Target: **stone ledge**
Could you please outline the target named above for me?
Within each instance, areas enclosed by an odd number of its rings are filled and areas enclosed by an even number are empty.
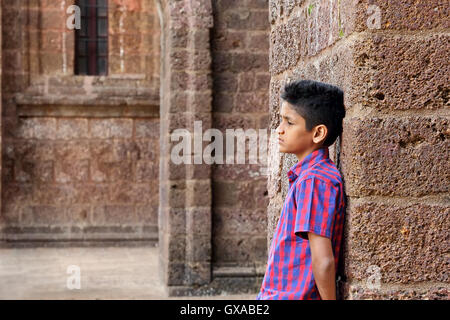
[[[155,88],[153,83],[148,81],[141,74],[127,74],[123,75],[101,76],[49,76],[39,77],[33,80],[31,85],[23,91],[14,95],[14,101],[22,111],[22,116],[90,116],[94,112],[96,117],[101,116],[108,109],[113,108],[115,116],[126,116],[130,115],[159,117],[159,86]],[[115,111],[113,107],[128,108],[125,114],[119,110]]]
[[[9,248],[9,249],[14,248],[14,249],[23,248],[58,248],[81,247],[91,248],[94,247],[157,247],[157,240],[151,239],[127,240],[120,240],[109,240],[69,240],[47,241],[37,241],[33,240],[29,241],[0,241],[0,248],[4,249]]]
[[[170,286],[166,287],[167,296],[208,296],[215,295],[238,294],[254,294],[256,299],[258,290],[260,289],[264,274],[264,270],[255,266],[244,267],[236,266],[214,266],[212,273],[212,281],[206,285],[194,286]]]
[[[239,277],[253,277],[264,276],[264,270],[260,270],[254,267],[214,267],[213,270],[213,278]]]
[[[74,226],[32,227],[23,227],[5,226],[0,229],[0,241],[11,243],[29,242],[44,243],[72,242],[101,241],[111,242],[130,241],[144,241],[157,243],[158,239],[158,231],[156,226],[133,226],[119,227],[105,226],[101,227],[94,226],[78,227]]]
[[[215,278],[208,285],[192,287],[188,286],[172,286],[166,287],[166,292],[169,297],[184,296],[209,296],[216,295],[239,294],[255,294],[255,300],[259,290],[263,279],[262,277],[225,277],[221,278]]]
[[[91,117],[100,118],[105,117],[109,118],[138,117],[146,117],[159,118],[159,104],[155,105],[149,104],[133,104],[135,105],[113,104],[108,105],[100,103],[89,105],[69,104],[66,100],[65,104],[56,105],[51,103],[36,103],[30,104],[26,103],[18,104],[17,109],[17,117],[80,117],[87,118]]]
[[[131,94],[128,96],[104,96],[84,94],[60,95],[39,95],[17,94],[15,97],[15,102],[19,105],[32,105],[30,106],[39,105],[49,105],[72,106],[96,106],[100,105],[109,106],[150,106],[159,105],[159,100],[153,98],[149,96],[136,97],[135,95]],[[114,89],[113,87],[108,89]]]

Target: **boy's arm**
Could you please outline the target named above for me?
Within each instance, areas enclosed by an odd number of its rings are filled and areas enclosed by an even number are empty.
[[[311,232],[307,232],[311,251],[312,263],[312,269],[317,287],[322,300],[336,300],[335,273],[335,262],[330,239]]]

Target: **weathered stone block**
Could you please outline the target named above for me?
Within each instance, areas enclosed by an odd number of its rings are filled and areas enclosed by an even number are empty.
[[[450,297],[449,289],[444,286],[437,284],[432,287],[428,286],[427,287],[407,288],[399,287],[395,289],[385,289],[381,286],[380,290],[374,289],[368,289],[367,286],[361,285],[348,285],[344,287],[345,292],[343,299],[358,300],[448,300]]]
[[[69,162],[75,160],[86,160],[90,158],[90,153],[89,142],[85,140],[72,140],[70,141],[58,141],[54,143],[54,152],[56,161],[64,161]]]
[[[214,205],[215,207],[228,206],[232,207],[236,204],[236,200],[237,192],[235,182],[223,181],[219,181],[215,180],[213,183],[213,193]]]
[[[166,229],[168,234],[177,235],[185,235],[186,233],[186,210],[183,208],[179,209],[173,208],[171,208],[167,210],[169,211],[165,211],[165,218],[167,221],[167,229]]]
[[[211,183],[209,179],[204,180],[186,180],[186,207],[209,207],[211,204]]]
[[[89,203],[96,204],[106,204],[109,200],[109,184],[103,183],[82,183],[78,184],[73,184],[77,194],[76,201],[77,204],[85,204]]]
[[[345,121],[341,152],[342,171],[345,178],[347,195],[354,196],[384,195],[389,196],[420,196],[437,193],[448,192],[448,182],[450,180],[449,143],[448,119],[440,117],[409,117],[407,118],[392,118],[353,119]]]
[[[171,286],[184,285],[185,283],[185,264],[183,263],[173,263],[175,262],[169,263],[168,262],[160,269],[162,270],[164,279],[167,286]]]
[[[132,133],[133,129],[132,119],[112,119],[111,118],[109,127],[110,131],[110,138],[117,138],[128,139],[132,137]]]
[[[229,92],[231,93],[236,91],[238,83],[236,74],[231,72],[224,72],[214,76],[214,90],[216,91],[225,92]]]
[[[88,119],[57,119],[57,127],[56,132],[55,139],[64,139],[64,140],[88,138],[89,134],[88,133]]]
[[[215,207],[213,217],[213,233],[215,237],[225,237],[232,234],[239,235],[247,234],[248,235],[262,235],[266,233],[267,226],[266,209],[264,208],[247,210],[239,208]]]
[[[110,181],[115,181],[124,180],[131,181],[133,178],[133,162],[131,161],[121,161],[123,162],[118,162],[104,163],[107,174],[107,177],[109,177]]]
[[[212,87],[213,81],[210,73],[190,73],[187,81],[187,85],[186,89],[188,90],[195,91],[203,91],[207,90],[212,89]]]
[[[106,140],[93,139],[89,140],[89,151],[93,160],[100,162],[110,162],[115,160],[114,153],[114,148],[113,141],[111,140]]]
[[[229,71],[231,70],[233,53],[220,51],[216,51],[213,53],[212,60],[212,68],[215,74],[218,73],[222,72]]]
[[[214,128],[220,129],[225,136],[226,132],[226,129],[241,129],[245,130],[250,129],[255,129],[255,120],[252,115],[236,114],[235,113],[231,114],[220,114],[214,113],[213,118]]]
[[[267,71],[269,68],[269,56],[265,53],[233,53],[232,57],[232,61],[230,70],[236,73],[240,72],[257,71]]]
[[[206,235],[202,234],[188,234],[186,238],[186,258],[189,263],[202,262],[209,262],[211,259],[211,235],[209,234]]]
[[[169,188],[168,191],[168,204],[173,208],[183,208],[185,207],[186,199],[186,191],[185,186],[175,183],[171,183]]]
[[[31,194],[33,203],[37,204],[50,205],[60,206],[62,208],[65,206],[75,203],[78,197],[78,193],[76,189],[71,185],[65,184],[56,185],[58,184],[45,183],[47,184],[42,183],[33,187]]]
[[[90,134],[91,138],[104,139],[106,139],[110,137],[110,123],[108,119],[89,119]]]
[[[177,235],[163,234],[162,236],[164,240],[161,242],[163,246],[161,251],[164,259],[168,261],[173,263],[182,262],[185,260],[185,256],[186,248],[185,250],[186,243],[186,239],[184,235]]]
[[[174,91],[177,90],[187,90],[188,88],[188,83],[190,79],[189,74],[183,71],[174,72],[176,71],[170,73],[170,85],[171,85],[170,89]]]
[[[170,102],[168,108],[168,112],[173,113],[182,112],[186,112],[187,110],[188,99],[188,95],[186,92],[180,91],[175,91],[170,93]]]
[[[157,226],[158,224],[158,201],[154,201],[156,202],[150,204],[144,205],[136,205],[136,213],[138,220],[142,222],[143,223],[152,225]]]
[[[230,262],[240,262],[261,261],[267,259],[266,250],[266,236],[258,237],[250,237],[247,235],[233,235],[233,237],[214,237],[213,244],[213,261]]]
[[[247,32],[243,31],[225,30],[219,29],[214,29],[214,32],[212,40],[212,47],[213,51],[221,52],[231,50],[244,49],[246,41],[247,36]],[[266,39],[267,41],[267,36]]]
[[[81,224],[90,224],[92,221],[91,213],[92,214],[90,205],[81,204],[79,205],[73,205],[65,209],[68,222],[70,223]]]
[[[135,210],[135,205],[103,205],[101,206],[92,206],[92,222],[98,225],[123,224],[132,224],[139,223],[138,219],[136,219]]]
[[[159,139],[160,135],[160,130],[159,119],[149,118],[147,119],[134,119],[135,131],[135,136],[137,139],[142,138]]]
[[[61,161],[55,162],[55,181],[59,183],[64,183],[78,181],[88,181],[89,177],[90,161],[86,159],[82,159],[84,160]]]
[[[189,111],[195,113],[202,113],[207,114],[209,115],[212,109],[212,94],[210,90],[208,90],[204,92],[200,92],[196,91],[189,94],[188,99]]]
[[[438,0],[420,1],[411,6],[411,2],[407,0],[398,0],[386,2],[384,1],[378,0],[372,3],[379,7],[381,15],[381,29],[386,30],[424,30],[438,28],[448,28],[450,24],[447,18],[449,14],[449,8],[443,2]],[[361,13],[366,15],[362,20],[367,23],[369,17],[368,10],[364,10],[367,5],[364,6],[362,2],[359,6]],[[376,13],[374,10],[372,14]]]
[[[445,62],[449,57],[447,48],[450,37],[443,35],[434,35],[420,38],[412,37],[400,38],[393,36],[374,35],[362,42],[356,42],[353,49],[353,59],[355,67],[358,68],[357,80],[368,84],[367,89],[361,97],[361,104],[381,110],[430,109],[444,108],[448,103],[448,81],[449,67]]]
[[[204,235],[211,238],[211,211],[210,207],[198,207],[194,208],[190,208],[186,209],[186,231],[189,236],[196,235]]]
[[[207,179],[211,176],[212,166],[204,163],[200,164],[192,164],[184,165],[186,172],[186,179]]]
[[[188,51],[186,50],[175,50],[170,52],[169,62],[173,70],[179,70],[183,71],[187,69],[188,69],[190,56],[192,54]]]
[[[173,48],[186,48],[188,43],[188,30],[184,28],[172,28],[170,34],[169,33],[168,45]]]
[[[210,263],[188,263],[185,267],[185,283],[189,285],[197,285],[208,284],[211,280],[211,267]]]
[[[145,160],[141,161],[139,159],[136,163],[136,182],[142,182],[157,181],[157,180],[159,176],[159,163],[154,163],[147,161],[149,160]]]
[[[209,50],[200,50],[193,52],[189,57],[187,69],[194,71],[208,71],[210,68],[212,61],[211,54]],[[209,39],[206,43],[207,43],[209,47]]]
[[[416,283],[425,281],[448,282],[447,263],[445,255],[447,251],[446,240],[447,229],[450,223],[450,211],[448,207],[442,204],[432,205],[417,203],[413,200],[407,202],[403,201],[397,204],[351,200],[346,225],[345,237],[348,249],[346,253],[346,273],[349,278],[364,281],[373,274],[367,271],[369,266],[374,265],[380,267],[381,283]]]
[[[6,225],[17,224],[21,223],[21,213],[24,209],[23,207],[16,203],[3,203],[2,208],[2,213],[0,216],[0,221],[2,225]]]
[[[32,216],[33,225],[43,225],[41,224],[48,225],[63,224],[68,222],[64,208],[62,207],[46,205],[34,205],[30,207],[33,209],[29,212]]]
[[[240,93],[236,94],[236,104],[234,109],[236,112],[240,112],[259,113],[257,112],[264,113],[268,109],[269,103],[269,97],[268,93],[254,92],[249,93]]]
[[[214,167],[213,176],[214,179],[228,180],[245,179],[257,179],[266,176],[266,170],[259,164],[223,164],[221,165],[217,165]]]
[[[255,207],[254,189],[254,185],[252,182],[222,181],[214,181],[213,188],[214,196],[214,200],[215,206],[222,206],[233,207],[241,209],[251,209]]]
[[[224,21],[228,29],[247,30],[267,30],[269,26],[268,16],[266,11],[251,11],[245,8],[242,8],[238,11],[231,11],[225,12],[224,17]]]

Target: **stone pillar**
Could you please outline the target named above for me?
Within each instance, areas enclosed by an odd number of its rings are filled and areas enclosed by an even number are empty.
[[[203,163],[202,148],[208,144],[197,145],[193,140],[191,164],[175,164],[171,159],[171,150],[179,141],[171,142],[171,133],[177,129],[186,129],[191,133],[194,140],[194,122],[201,121],[200,141],[204,131],[211,127],[212,82],[211,77],[211,61],[209,43],[209,32],[212,25],[211,2],[206,0],[198,1],[161,1],[162,30],[161,93],[161,120],[160,195],[159,230],[160,268],[162,279],[167,286],[169,295],[183,294],[193,287],[208,284],[211,280],[211,175],[210,166]]]
[[[3,24],[2,17],[2,3],[0,0],[0,43],[2,43],[2,34],[3,30],[2,25]],[[0,49],[0,88],[2,88],[2,72],[3,68],[2,63],[2,49]],[[3,135],[2,133],[3,131],[3,127],[2,122],[4,121],[0,121],[0,153],[1,155]],[[4,114],[3,113],[2,106],[2,93],[0,89],[0,115]],[[2,160],[0,156],[0,177],[1,177],[3,173],[2,166]],[[2,205],[1,196],[0,198],[0,217],[1,215],[2,209]],[[2,191],[2,184],[0,181],[0,195]]]
[[[448,88],[449,78],[449,35],[448,9],[441,0],[405,1],[367,1],[345,0],[308,2],[300,1],[291,2],[272,0],[270,4],[272,29],[271,34],[271,94],[270,98],[271,128],[276,128],[280,104],[279,93],[284,83],[290,79],[301,77],[327,82],[340,86],[344,90],[347,112],[341,144],[332,147],[332,154],[343,174],[348,202],[345,231],[344,263],[341,272],[345,279],[342,292],[345,299],[424,299],[448,299],[449,288],[446,239],[450,223],[448,202],[450,173]],[[286,192],[286,171],[294,161],[292,157],[279,155],[275,144],[270,151],[271,174],[269,185],[269,243],[278,219]]]

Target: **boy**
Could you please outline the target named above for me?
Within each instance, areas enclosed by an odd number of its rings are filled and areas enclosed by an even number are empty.
[[[342,90],[329,84],[308,80],[290,82],[286,85],[281,96],[282,102],[280,111],[281,121],[277,129],[280,152],[296,154],[298,161],[288,172],[289,188],[269,252],[268,263],[264,279],[257,299],[336,299],[335,279],[341,243],[344,219],[344,191],[341,176],[334,163],[329,159],[328,148],[342,132],[342,121],[345,115]]]

